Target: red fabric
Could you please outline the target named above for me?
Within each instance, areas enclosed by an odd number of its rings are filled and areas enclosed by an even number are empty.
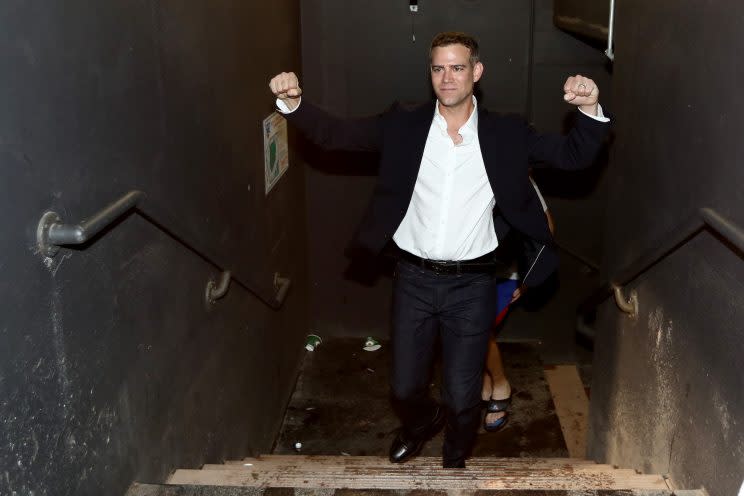
[[[498,326],[502,321],[505,317],[508,312],[510,305],[507,305],[496,317],[493,323],[494,328]]]

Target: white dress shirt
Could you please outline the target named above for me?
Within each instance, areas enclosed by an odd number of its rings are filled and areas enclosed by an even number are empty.
[[[498,244],[493,223],[492,211],[495,204],[494,194],[489,183],[479,144],[477,102],[473,96],[474,109],[468,120],[459,130],[462,142],[456,145],[447,132],[447,122],[439,111],[439,102],[435,108],[435,114],[430,128],[412,198],[403,220],[392,238],[401,249],[423,258],[437,260],[466,260],[476,258],[495,250]]]

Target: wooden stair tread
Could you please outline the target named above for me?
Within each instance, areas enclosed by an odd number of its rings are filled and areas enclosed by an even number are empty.
[[[337,462],[341,460],[346,464],[352,463],[369,464],[382,464],[391,465],[387,457],[377,456],[298,455],[262,455],[254,457],[247,457],[240,460],[232,460],[224,463],[231,464],[242,464],[248,462],[255,462],[290,461],[295,462],[302,461],[321,462],[330,461]],[[560,464],[587,465],[598,465],[594,461],[581,458],[548,458],[526,457],[474,457],[467,460],[468,466],[484,464],[489,465],[496,463],[527,462]],[[441,465],[441,457],[418,456],[406,462],[405,465]]]
[[[396,489],[356,489],[300,488],[295,490],[284,488],[227,487],[175,486],[134,483],[125,496],[290,496],[572,496],[708,496],[701,491],[689,491],[673,492],[669,490],[646,489],[626,490],[582,490],[577,492],[562,490],[519,489],[495,490],[480,490],[476,492],[467,490],[459,490],[429,491],[413,489],[404,490]]]
[[[388,474],[381,474],[376,477],[362,474],[354,475],[348,474],[344,477],[328,477],[325,473],[314,476],[310,474],[260,474],[248,471],[188,470],[177,470],[169,480],[168,484],[256,487],[377,489],[418,489],[437,490],[460,489],[597,489],[668,489],[662,477],[656,476],[634,475],[630,476],[603,473],[563,474],[556,473],[544,474],[527,473],[523,474],[492,474],[487,477],[477,477],[466,470],[459,474],[445,475],[441,472],[428,474],[412,473],[405,477],[392,477]]]
[[[227,464],[205,464],[201,469],[206,470],[238,470],[271,471],[311,471],[315,472],[354,471],[368,470],[373,472],[386,471],[393,473],[401,472],[437,470],[441,469],[441,460],[430,464],[414,464],[394,465],[386,460],[379,463],[346,463],[342,464],[330,462],[308,464],[304,462],[295,463],[274,461],[270,462],[257,461],[251,462]],[[610,465],[590,464],[573,464],[548,461],[544,462],[539,461],[535,462],[500,462],[484,464],[468,464],[468,470],[472,472],[490,472],[496,470],[531,470],[535,471],[556,470],[570,470],[578,472],[615,472],[619,470]]]
[[[474,458],[469,460],[467,469],[445,470],[441,468],[441,458],[420,457],[401,465],[391,464],[385,457],[313,456],[263,456],[223,465],[207,465],[201,470],[178,470],[168,480],[168,484],[257,487],[378,489],[424,489],[428,490],[473,489],[489,490],[500,489],[587,489],[647,489],[664,490],[668,488],[663,478],[657,475],[640,475],[631,470],[614,469],[610,466],[558,458]]]
[[[348,465],[318,464],[308,468],[295,464],[284,464],[278,463],[264,464],[260,463],[255,464],[233,465],[217,464],[206,464],[200,469],[205,470],[247,470],[267,472],[271,471],[312,472],[316,473],[343,472],[352,472],[357,473],[363,470],[368,470],[372,472],[408,473],[414,470],[421,472],[442,469],[441,464],[427,466],[419,465],[411,465],[405,466],[389,464],[383,465]],[[617,469],[610,465],[595,465],[545,464],[514,464],[501,464],[489,466],[474,466],[468,465],[468,472],[477,472],[490,473],[501,470],[512,470],[549,471],[560,470],[581,473],[587,472],[591,473],[602,472],[617,473],[623,471],[630,473],[636,472],[629,469]]]

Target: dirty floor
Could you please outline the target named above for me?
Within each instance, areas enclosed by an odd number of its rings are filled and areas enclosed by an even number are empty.
[[[324,341],[314,352],[307,352],[295,390],[289,404],[281,431],[274,449],[273,454],[344,455],[373,455],[386,456],[398,422],[390,407],[388,381],[389,346],[386,341],[378,351],[370,352],[362,350],[363,340],[358,338],[334,338]],[[479,432],[473,454],[477,456],[522,457],[567,457],[568,453],[543,372],[543,365],[535,345],[520,343],[502,343],[501,348],[506,372],[514,391],[509,422],[505,428],[495,433]],[[421,455],[437,456],[441,453],[442,437],[441,433],[425,445]],[[433,395],[438,395],[438,370],[433,373]]]

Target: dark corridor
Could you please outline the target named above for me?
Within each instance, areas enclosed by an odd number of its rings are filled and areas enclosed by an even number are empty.
[[[34,496],[124,494],[133,481],[161,483],[174,471],[287,449],[305,426],[282,423],[285,412],[314,406],[293,395],[298,377],[312,365],[346,371],[348,350],[325,358],[332,349],[373,335],[384,342],[389,336],[390,278],[363,284],[349,276],[345,251],[373,189],[375,177],[368,158],[319,152],[289,129],[289,168],[267,187],[264,121],[275,109],[267,81],[280,71],[298,71],[306,97],[338,116],[377,114],[394,102],[428,99],[427,44],[438,31],[458,29],[479,37],[485,69],[478,101],[493,111],[521,114],[540,131],[562,131],[572,110],[562,100],[562,84],[568,74],[589,74],[601,88],[600,100],[613,119],[613,135],[604,155],[587,173],[536,176],[555,219],[562,264],[552,284],[512,313],[499,336],[510,353],[507,363],[523,393],[544,399],[547,390],[538,375],[554,364],[575,364],[590,394],[586,458],[649,474],[669,474],[683,488],[704,488],[712,495],[735,495],[744,480],[744,379],[739,365],[744,354],[743,173],[739,117],[744,111],[742,49],[744,6],[740,2],[640,1],[614,2],[614,62],[605,55],[610,1],[536,0],[420,0],[414,15],[407,1],[276,0],[270,3],[221,0],[107,2],[6,0],[0,7],[0,174],[0,209],[5,216],[0,233],[0,420],[0,494]],[[564,456],[554,423],[544,429],[548,441],[530,437],[514,410],[512,431],[496,433],[492,453],[501,453],[497,440],[514,435],[511,453]],[[64,224],[102,228],[81,245],[65,244],[52,254],[39,245],[40,219],[53,210]],[[621,280],[623,297],[638,301],[634,317],[620,310],[608,292],[590,301],[591,319],[576,311],[604,282]],[[123,210],[110,225],[97,213],[132,190],[142,192],[142,204]],[[364,433],[370,452],[381,449],[393,420],[388,418]],[[311,356],[302,348],[307,334],[321,334],[325,343]],[[515,409],[551,411],[550,402],[524,399]],[[535,374],[519,375],[523,358]],[[367,364],[378,380],[384,366]],[[381,401],[381,382],[369,390]],[[303,440],[306,454],[313,451],[313,440]]]

